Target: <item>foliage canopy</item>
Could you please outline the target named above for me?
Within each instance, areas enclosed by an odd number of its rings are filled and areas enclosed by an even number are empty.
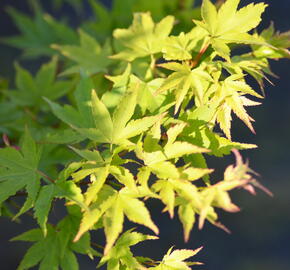
[[[14,90],[1,85],[0,100],[0,130],[3,135],[3,146],[0,150],[0,192],[1,214],[14,220],[26,213],[31,213],[39,227],[14,237],[13,241],[33,242],[17,269],[22,270],[38,265],[41,270],[79,270],[76,254],[86,254],[91,258],[100,257],[99,266],[106,264],[108,270],[142,269],[163,270],[177,269],[186,270],[199,263],[187,261],[201,250],[170,249],[161,261],[134,256],[130,248],[140,242],[157,239],[159,230],[146,204],[146,200],[159,200],[172,219],[176,213],[184,228],[184,240],[188,241],[195,222],[200,230],[206,222],[228,231],[220,221],[216,210],[220,208],[229,212],[239,212],[239,207],[233,203],[229,193],[234,189],[242,188],[254,194],[256,186],[271,195],[255,178],[255,174],[243,160],[238,150],[251,149],[257,145],[232,141],[231,129],[232,115],[236,115],[254,133],[253,120],[245,108],[260,105],[263,98],[263,80],[271,74],[269,59],[289,58],[290,33],[276,33],[273,26],[259,33],[255,30],[267,5],[260,3],[239,8],[240,0],[218,1],[215,5],[209,0],[204,0],[201,7],[194,6],[194,1],[162,0],[149,1],[114,0],[109,10],[98,1],[90,0],[90,7],[96,20],[82,22],[77,33],[65,23],[43,13],[40,5],[35,2],[33,18],[11,8],[7,9],[20,31],[20,35],[4,39],[5,43],[23,50],[23,57],[33,59],[45,56],[51,59],[34,75],[17,63]],[[223,179],[216,181],[212,175],[214,170],[206,165],[209,154],[218,158],[235,153],[236,163],[226,168]],[[49,215],[54,204],[61,198],[68,213],[56,224],[51,224]],[[142,234],[133,229],[124,232],[124,219],[148,228],[152,234]],[[105,245],[94,244],[90,232],[103,229],[106,239]],[[67,2],[80,11],[81,1],[58,1],[54,2],[56,8]],[[262,91],[256,91],[248,84],[247,77],[254,77]],[[239,54],[235,48],[245,46],[248,52]],[[25,196],[25,201],[19,205],[18,196]],[[128,11],[135,12],[130,23]],[[15,212],[13,206],[19,209]]]

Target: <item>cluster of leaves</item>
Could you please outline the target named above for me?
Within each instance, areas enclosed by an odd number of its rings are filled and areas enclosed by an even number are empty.
[[[77,33],[66,25],[41,12],[37,5],[34,20],[12,9],[9,12],[22,33],[18,37],[8,38],[4,42],[24,50],[26,57],[53,56],[52,60],[42,66],[35,76],[16,63],[15,90],[1,87],[0,122],[4,146],[0,150],[0,193],[1,213],[13,219],[31,211],[40,228],[28,231],[12,239],[33,242],[17,269],[28,269],[38,264],[41,269],[79,269],[75,253],[86,254],[91,258],[100,257],[99,266],[106,264],[108,270],[129,269],[174,269],[187,270],[195,263],[186,261],[200,250],[169,250],[161,261],[134,256],[129,247],[146,240],[155,240],[156,236],[143,234],[130,230],[124,233],[123,225],[125,217],[131,222],[145,226],[157,235],[159,231],[144,201],[151,199],[160,201],[172,219],[176,212],[184,228],[184,238],[187,242],[197,218],[198,228],[202,229],[206,221],[227,231],[226,227],[219,222],[217,207],[229,212],[239,212],[239,207],[232,202],[230,191],[237,188],[243,188],[254,194],[256,186],[272,194],[257,182],[255,174],[242,159],[238,150],[255,148],[256,145],[231,141],[232,112],[254,132],[253,119],[246,111],[246,107],[259,105],[263,95],[255,91],[247,82],[246,77],[251,75],[263,88],[263,81],[267,74],[271,75],[268,59],[289,57],[289,33],[275,33],[273,25],[260,34],[252,31],[260,23],[265,4],[254,4],[238,9],[239,0],[228,0],[224,3],[215,5],[208,0],[204,0],[201,8],[193,8],[193,1],[114,1],[110,11],[97,1],[89,1],[98,22],[85,22]],[[236,154],[236,164],[226,168],[223,179],[218,181],[210,179],[213,169],[207,167],[207,155],[221,157],[232,153]],[[65,200],[67,215],[56,225],[51,224],[49,216],[53,204],[60,199]],[[90,231],[103,230],[106,238],[101,253],[93,249]],[[140,11],[151,10],[154,18],[161,18],[157,24],[148,12],[135,12],[130,27],[124,19],[130,9]],[[242,55],[233,55],[232,49],[242,45],[247,46],[250,52]],[[14,199],[19,196],[26,196],[23,205],[18,205]],[[15,215],[11,210],[12,206],[19,208]],[[176,13],[178,20],[174,17],[168,14]]]

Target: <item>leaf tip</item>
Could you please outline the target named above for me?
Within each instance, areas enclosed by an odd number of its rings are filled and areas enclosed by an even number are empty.
[[[190,235],[190,232],[186,231],[184,231],[184,242],[187,243],[188,243]]]
[[[156,226],[155,225],[153,229],[152,227],[154,233],[157,235],[159,235],[159,228]]]
[[[83,233],[82,231],[78,231],[78,232],[74,238],[73,241],[74,244],[75,242],[76,244],[77,240],[78,242],[81,237]]]

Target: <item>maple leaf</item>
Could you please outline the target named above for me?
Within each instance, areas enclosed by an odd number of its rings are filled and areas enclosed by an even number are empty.
[[[152,126],[156,122],[164,116],[162,115],[149,116],[139,119],[130,120],[134,114],[136,103],[137,93],[136,89],[125,93],[118,105],[111,115],[108,109],[105,105],[99,98],[93,88],[93,84],[91,80],[85,77],[80,83],[75,93],[75,96],[77,104],[77,110],[70,105],[66,105],[63,107],[47,99],[46,99],[55,115],[74,129],[83,137],[85,137],[97,142],[102,143],[118,144],[127,143],[129,139],[142,133]]]
[[[212,104],[218,104],[216,115],[216,119],[222,129],[226,135],[228,139],[231,139],[230,128],[231,130],[231,122],[232,118],[231,115],[232,111],[244,122],[253,133],[255,133],[254,129],[251,122],[255,120],[246,113],[245,106],[257,105],[259,104],[243,96],[247,94],[259,98],[264,98],[254,91],[245,81],[240,79],[240,75],[231,75],[219,85],[218,84],[217,89],[215,95],[212,99]]]
[[[132,68],[131,69],[131,64],[128,64],[125,70],[122,75],[112,76],[106,75],[105,77],[113,83],[113,86],[111,90],[104,93],[101,99],[102,101],[110,111],[116,107],[119,103],[126,91],[130,81],[131,74]]]
[[[183,156],[188,155],[199,153],[206,153],[210,151],[205,148],[199,147],[184,141],[176,141],[177,137],[182,131],[186,125],[183,124],[173,127],[168,130],[169,138],[166,144],[162,148],[159,143],[161,136],[160,127],[160,123],[157,122],[150,131],[144,139],[144,143],[140,141],[137,143],[135,151],[137,156],[148,166],[156,169],[164,167],[164,168],[168,168],[163,170],[166,171],[171,165],[174,166],[174,165],[167,161],[171,159],[179,158]]]
[[[262,14],[267,6],[263,3],[255,4],[250,4],[238,10],[237,10],[240,0],[228,0],[222,5],[218,11],[214,5],[210,0],[203,0],[201,9],[202,21],[193,20],[195,24],[205,29],[208,33],[209,39],[208,41],[212,46],[216,53],[230,62],[230,49],[227,44],[230,43],[258,44],[263,42],[251,35],[247,33],[254,28],[260,23]]]
[[[115,76],[110,76],[106,75],[106,78],[113,82],[113,86],[111,90],[104,93],[101,99],[104,104],[106,105],[110,112],[117,106],[128,89],[138,88],[138,93],[136,102],[140,107],[144,116],[147,110],[154,114],[160,107],[166,98],[163,94],[156,96],[154,94],[164,81],[160,78],[154,79],[148,82],[140,80],[139,78],[132,74],[133,73],[131,64],[128,65],[123,74]]]
[[[236,212],[240,211],[239,207],[232,203],[231,199],[228,192],[236,188],[243,188],[248,191],[255,196],[255,187],[260,189],[270,196],[274,196],[271,192],[257,181],[254,176],[257,175],[248,165],[248,162],[243,162],[242,157],[236,148],[231,151],[234,153],[236,160],[236,164],[227,167],[224,173],[224,180],[217,183],[215,185],[209,186],[202,190],[201,194],[203,202],[203,205],[200,213],[199,222],[199,226],[200,230],[203,227],[205,219],[209,220],[213,224],[228,232],[229,232],[227,228],[216,221],[217,217],[214,211],[214,206],[221,208],[229,212]]]
[[[3,40],[8,45],[24,50],[24,56],[31,58],[33,58],[44,55],[50,56],[56,53],[50,46],[52,44],[75,44],[77,41],[77,36],[74,30],[73,30],[65,24],[57,21],[54,18],[47,14],[43,14],[43,11],[39,8],[36,9],[35,15],[32,20],[30,15],[26,15],[10,7],[9,7],[7,11],[12,18],[18,29],[20,30],[21,34],[17,36],[8,37]]]
[[[17,129],[19,122],[21,122],[25,119],[23,110],[21,110],[17,104],[6,101],[2,100],[4,101],[1,101],[0,112],[0,132],[3,134],[8,134],[13,130]]]
[[[43,234],[46,235],[47,233],[47,225],[48,217],[51,207],[52,202],[54,198],[64,198],[68,200],[68,201],[72,201],[82,208],[86,209],[86,205],[83,203],[84,199],[80,188],[76,186],[76,184],[72,181],[60,181],[60,180],[52,184],[42,186],[35,202],[34,209],[34,216],[43,231]]]
[[[272,22],[268,28],[262,31],[258,37],[261,41],[271,45],[274,47],[264,46],[252,45],[253,52],[255,56],[255,57],[262,58],[278,59],[283,58],[290,58],[290,50],[289,52],[290,44],[290,32],[282,32],[284,33],[275,32],[275,30],[273,22]]]
[[[167,253],[163,258],[161,262],[158,266],[150,268],[150,269],[159,270],[169,270],[173,269],[184,270],[188,270],[192,269],[188,266],[193,265],[200,265],[203,263],[196,262],[192,262],[184,261],[187,259],[196,255],[202,248],[202,247],[195,250],[184,249],[172,251],[173,248],[169,249]]]
[[[69,92],[73,87],[75,83],[74,80],[70,81],[66,80],[56,80],[57,70],[57,59],[55,56],[51,61],[47,63],[42,65],[40,69],[37,73],[34,78],[28,71],[24,69],[18,64],[15,65],[16,69],[16,91],[10,91],[6,94],[8,94],[16,104],[23,106],[33,106],[39,108],[43,110],[47,110],[47,106],[42,105],[46,105],[42,98],[45,97],[50,99],[55,100],[63,96]]]
[[[18,270],[23,270],[28,269],[39,264],[40,269],[55,270],[60,268],[64,270],[75,270],[79,269],[77,258],[75,253],[85,254],[91,256],[100,256],[100,254],[91,248],[90,236],[87,232],[76,244],[71,241],[77,228],[78,220],[79,219],[72,216],[68,216],[58,223],[55,228],[48,224],[47,236],[43,235],[40,229],[33,229],[13,238],[12,241],[22,241],[35,242],[27,251],[21,262],[17,269]]]
[[[127,188],[123,188],[118,192],[105,184],[98,194],[97,200],[91,205],[89,209],[84,212],[80,227],[74,241],[78,241],[80,237],[102,218],[106,236],[105,255],[110,251],[119,235],[123,229],[123,224],[125,215],[131,221],[145,226],[149,228],[157,234],[159,231],[157,227],[151,219],[150,214],[144,203],[138,199],[136,195],[130,193]]]
[[[225,62],[221,62],[222,66],[232,75],[237,74],[244,75],[244,71],[245,72],[249,74],[257,81],[259,85],[262,90],[264,89],[264,84],[263,80],[265,79],[269,82],[271,83],[271,81],[265,75],[269,75],[273,76],[274,75],[269,68],[268,62],[264,59],[262,58],[258,59],[251,54],[246,54],[238,56],[235,56],[231,58],[231,63]]]
[[[199,27],[195,27],[188,33],[181,32],[178,36],[169,36],[165,41],[164,45],[162,49],[163,57],[167,60],[188,60],[192,59],[192,52],[197,46],[198,48],[199,41],[203,39],[206,35],[206,31],[203,28]]]
[[[137,58],[155,54],[161,52],[163,43],[170,33],[173,27],[174,19],[172,16],[168,16],[163,19],[155,25],[149,13],[135,13],[132,25],[127,29],[119,29],[115,30],[113,34],[114,38],[124,46],[125,48],[111,58],[124,60],[130,62]]]
[[[167,169],[167,176],[157,171],[152,170],[160,180],[158,180],[152,185],[152,189],[157,192],[159,196],[161,201],[166,205],[166,209],[169,213],[172,219],[174,215],[174,206],[179,205],[178,211],[178,215],[183,225],[184,233],[184,238],[187,243],[190,233],[195,222],[195,214],[200,212],[203,206],[202,201],[202,197],[200,193],[195,185],[190,182],[195,181],[206,175],[211,173],[213,170],[210,169],[196,168],[186,166],[175,170],[180,174],[175,176]],[[160,170],[165,168],[161,166]]]
[[[22,138],[22,142],[20,146],[21,151],[19,151],[12,147],[7,147],[0,150],[0,162],[1,166],[0,185],[0,203],[4,202],[8,198],[24,188],[27,191],[28,195],[25,203],[20,210],[18,214],[19,215],[25,212],[31,208],[34,204],[40,187],[40,174],[38,170],[38,165],[40,158],[40,150],[32,138],[27,128]]]
[[[230,154],[232,149],[236,149],[240,150],[247,149],[252,149],[258,147],[254,144],[251,144],[236,142],[230,140],[213,131],[208,125],[208,121],[198,120],[196,118],[196,109],[199,113],[199,118],[202,118],[202,107],[199,107],[188,113],[182,116],[185,121],[186,121],[187,125],[184,130],[184,131],[180,137],[183,140],[198,146],[201,147],[206,148],[210,150],[209,155],[213,155],[219,157]],[[213,118],[215,112],[212,112],[212,115],[208,118]],[[208,113],[205,109],[203,113]]]
[[[202,102],[203,96],[207,83],[212,81],[211,76],[201,67],[196,68],[192,69],[189,65],[185,64],[181,64],[176,62],[171,62],[169,63],[161,64],[158,66],[175,71],[169,75],[161,86],[156,93],[161,93],[167,90],[173,90],[176,100],[175,110],[175,114],[177,113],[182,103],[190,90],[194,92],[190,95],[196,96],[198,101]]]
[[[236,164],[231,165],[227,167],[224,173],[224,179],[225,181],[218,184],[225,190],[230,190],[237,187],[241,187],[253,194],[255,195],[256,194],[254,188],[256,187],[260,189],[270,196],[272,197],[273,193],[265,187],[259,183],[259,181],[255,177],[259,175],[249,167],[248,162],[248,161],[244,162],[242,157],[238,150],[234,149],[231,151],[234,153],[236,160]]]
[[[73,45],[60,45],[54,44],[50,47],[59,51],[66,57],[77,63],[63,72],[62,71],[62,75],[68,75],[73,73],[77,73],[81,71],[86,72],[86,74],[94,74],[100,72],[106,72],[108,67],[112,62],[109,58],[112,52],[109,42],[106,42],[102,48],[100,45],[95,39],[85,32],[79,29],[80,44],[79,46]]]
[[[122,269],[126,266],[126,269],[140,269],[144,270],[145,269],[137,260],[133,255],[130,249],[130,247],[137,244],[142,241],[149,240],[154,240],[158,238],[156,236],[146,235],[136,232],[132,232],[132,229],[122,234],[120,238],[116,242],[113,248],[106,254],[102,258],[98,266],[100,267],[106,263],[108,268],[108,269],[112,269],[117,270]]]

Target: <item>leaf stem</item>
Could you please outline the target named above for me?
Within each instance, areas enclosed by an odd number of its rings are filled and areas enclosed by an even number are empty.
[[[44,177],[46,179],[50,182],[54,184],[56,181],[41,171],[39,170],[37,170],[37,173]]]
[[[102,245],[92,242],[91,241],[91,245],[97,248],[104,250],[104,247]]]
[[[192,68],[196,67],[199,63],[202,57],[207,50],[209,46],[209,45],[208,41],[201,49],[197,55],[194,60],[191,61],[191,66]]]

